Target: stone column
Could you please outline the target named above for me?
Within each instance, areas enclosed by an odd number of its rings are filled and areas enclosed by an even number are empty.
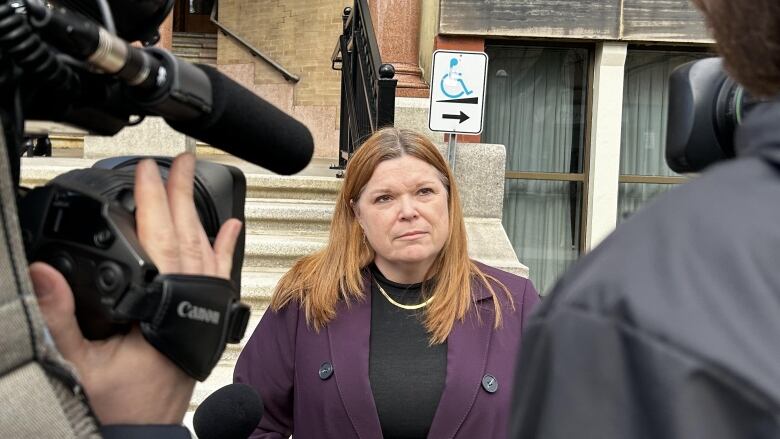
[[[428,97],[428,87],[424,82],[418,60],[419,54],[419,31],[421,11],[421,0],[369,0],[369,6],[383,63],[391,63],[395,68],[395,77],[398,81],[396,95],[400,97]]]
[[[586,216],[586,251],[593,249],[615,228],[617,219],[618,186],[621,137],[621,122],[623,94],[624,68],[627,51],[627,43],[605,42],[597,46],[596,53],[591,126],[591,145],[588,182],[589,189]]]
[[[173,18],[174,14],[173,8],[168,16],[161,24],[159,28],[160,39],[156,46],[168,50],[172,50],[173,26]]]

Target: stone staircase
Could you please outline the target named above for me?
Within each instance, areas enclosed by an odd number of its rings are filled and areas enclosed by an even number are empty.
[[[189,62],[216,66],[217,58],[217,34],[173,32],[172,51],[175,55]]]

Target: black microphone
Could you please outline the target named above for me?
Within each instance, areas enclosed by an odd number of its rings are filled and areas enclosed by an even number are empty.
[[[205,399],[196,410],[193,417],[193,425],[195,432],[199,439],[210,439],[214,438],[227,439],[246,439],[255,430],[263,415],[263,404],[257,392],[250,386],[240,383],[233,383],[220,388]]]
[[[300,171],[308,165],[313,154],[314,145],[312,136],[306,126],[301,123],[212,67],[205,65],[196,65],[207,76],[211,85],[212,97],[211,111],[196,119],[182,120],[172,120],[166,117],[166,121],[176,130],[246,160],[280,174],[290,175]]]

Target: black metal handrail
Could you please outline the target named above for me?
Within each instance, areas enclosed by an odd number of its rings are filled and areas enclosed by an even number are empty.
[[[341,71],[341,99],[339,161],[338,169],[343,169],[353,153],[367,137],[380,128],[394,125],[395,95],[397,81],[394,77],[395,71],[391,64],[382,64],[380,51],[376,40],[367,0],[355,0],[352,8],[345,8],[342,16],[344,27],[332,56],[332,69]]]
[[[215,0],[210,14],[210,21],[225,35],[231,38],[246,50],[253,56],[261,59],[283,75],[284,79],[290,82],[295,83],[299,82],[300,78],[296,75],[290,72],[278,63],[254,47],[242,38],[230,30],[223,24],[219,22],[217,18],[218,4],[218,0]]]

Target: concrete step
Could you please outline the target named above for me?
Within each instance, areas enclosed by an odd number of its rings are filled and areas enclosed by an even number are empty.
[[[216,55],[202,54],[195,53],[193,54],[175,54],[178,58],[192,64],[206,64],[215,66],[217,61]]]
[[[209,33],[187,32],[173,32],[174,39],[216,39],[217,35],[214,33]]]
[[[208,50],[198,51],[196,50],[188,53],[174,53],[179,58],[185,60],[192,63],[200,63],[216,61],[217,57],[216,53],[208,53]]]
[[[188,62],[204,64],[215,66],[217,61],[217,38],[216,34],[182,33],[177,32],[173,34],[172,48],[172,52],[179,57]]]
[[[247,199],[255,198],[279,200],[304,200],[326,202],[334,202],[343,181],[334,177],[314,176],[281,176],[273,174],[261,174],[253,170],[258,168],[249,166],[250,171],[245,171],[247,183]],[[92,159],[55,157],[51,158],[23,158],[21,168],[22,184],[29,187],[41,185],[58,175],[73,169],[90,167],[96,160]]]
[[[179,56],[179,58],[187,62],[194,64],[203,64],[208,65],[214,67],[216,66],[217,61],[216,57],[212,58],[207,57],[189,56]]]
[[[247,197],[255,198],[299,200],[326,201],[335,202],[343,180],[331,177],[297,176],[282,176],[266,174],[246,174],[247,184]]]
[[[300,234],[304,235],[321,234],[327,235],[334,208],[333,202],[325,201],[269,199],[248,199],[245,208],[245,215],[248,234],[282,234],[291,235]]]
[[[53,148],[63,150],[83,150],[84,142],[84,138],[87,133],[86,131],[67,125],[45,121],[27,121],[25,127],[30,133],[41,134],[46,133],[52,142]],[[226,153],[210,146],[204,142],[196,141],[197,155],[211,155],[218,154],[225,155]],[[83,157],[83,155],[73,156],[68,155],[67,157]],[[56,158],[60,156],[55,153]]]
[[[174,54],[179,57],[194,57],[192,56],[203,58],[217,58],[217,48],[211,48],[195,46],[190,47],[174,46],[173,51]]]
[[[267,268],[256,271],[246,267],[242,272],[241,285],[242,283],[241,294],[242,300],[252,305],[253,309],[256,307],[260,308],[267,305],[279,280],[288,269],[288,267],[275,269]]]
[[[251,234],[246,236],[244,265],[245,269],[281,269],[288,268],[299,258],[311,254],[324,247],[327,241],[327,236],[279,235],[269,235]]]
[[[173,52],[176,53],[190,54],[193,53],[212,53],[216,54],[217,49],[217,45],[212,45],[200,44],[196,42],[192,43],[186,42],[188,43],[176,44],[173,45]]]
[[[55,133],[48,134],[54,149],[62,149],[73,150],[78,149],[83,151],[84,143],[84,134],[66,134],[53,132]],[[196,155],[202,155],[227,154],[222,151],[212,147],[202,142],[198,141],[196,143]],[[83,155],[79,155],[81,158]]]
[[[218,47],[216,39],[186,39],[174,38],[172,46],[175,51],[178,48],[208,48],[215,49]]]
[[[175,32],[173,36],[172,44],[188,44],[192,43],[209,44],[217,43],[218,39],[217,34],[210,34],[188,33],[181,33]]]
[[[208,44],[200,44],[196,42],[192,43],[186,42],[188,43],[183,43],[173,44],[172,49],[173,53],[177,54],[202,53],[213,53],[216,57],[217,48],[216,44],[212,45]]]

